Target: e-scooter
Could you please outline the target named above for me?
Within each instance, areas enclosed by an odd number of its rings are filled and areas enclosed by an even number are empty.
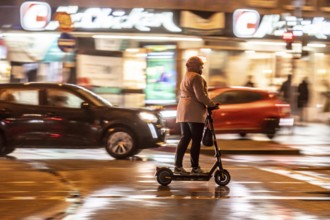
[[[199,174],[189,174],[191,173],[183,174],[177,174],[173,172],[170,168],[166,167],[156,167],[156,174],[158,183],[164,186],[168,185],[173,181],[209,181],[214,172],[214,177],[215,181],[219,186],[223,186],[227,185],[230,181],[231,177],[228,171],[223,168],[221,160],[221,153],[217,144],[217,142],[213,124],[212,111],[218,107],[208,108],[208,114],[206,120],[206,124],[208,123],[213,136],[213,142],[216,160],[212,168],[207,173]]]

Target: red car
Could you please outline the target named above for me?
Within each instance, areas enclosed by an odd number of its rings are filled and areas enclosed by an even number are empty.
[[[269,139],[273,138],[278,129],[283,126],[292,126],[294,121],[291,115],[291,110],[290,105],[279,98],[276,93],[260,89],[245,87],[229,87],[227,88],[209,89],[209,95],[213,101],[220,104],[220,108],[213,111],[214,126],[217,134],[230,133],[236,133],[243,137],[248,133],[265,133]],[[169,134],[180,134],[180,126],[175,122],[176,112],[176,106],[166,106],[160,111],[165,120],[165,124],[169,129]]]

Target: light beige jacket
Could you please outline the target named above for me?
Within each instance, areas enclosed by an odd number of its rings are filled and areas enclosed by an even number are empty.
[[[177,113],[176,122],[191,122],[204,123],[207,115],[207,107],[214,107],[215,103],[208,97],[207,84],[203,77],[199,74],[194,72],[187,72],[181,82],[180,87],[180,93],[179,100],[177,108]]]

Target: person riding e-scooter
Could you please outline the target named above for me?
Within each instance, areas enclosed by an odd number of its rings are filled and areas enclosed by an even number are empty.
[[[192,166],[191,174],[203,174],[204,172],[199,165],[199,158],[201,143],[208,107],[215,107],[217,104],[212,101],[208,96],[207,88],[207,84],[202,75],[204,61],[198,56],[194,56],[189,58],[186,64],[187,71],[182,80],[180,86],[180,95],[177,110],[176,122],[180,124],[182,135],[176,150],[174,174],[185,174],[189,173],[183,168],[183,157],[191,140],[192,141],[190,153],[191,168]]]

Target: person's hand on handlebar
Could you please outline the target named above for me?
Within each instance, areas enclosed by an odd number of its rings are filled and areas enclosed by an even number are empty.
[[[216,103],[215,106],[212,107],[208,107],[208,110],[211,111],[216,109],[220,109],[219,108],[220,103]]]

